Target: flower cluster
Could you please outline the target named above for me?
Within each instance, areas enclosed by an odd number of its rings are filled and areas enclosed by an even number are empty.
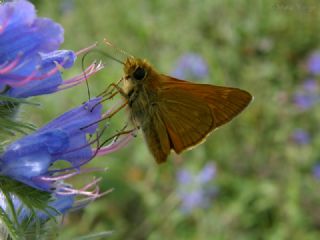
[[[102,64],[93,64],[86,69],[85,73],[63,82],[60,70],[64,68],[70,68],[75,62],[77,53],[69,50],[58,50],[63,40],[64,29],[58,24],[49,19],[36,17],[36,13],[33,5],[26,1],[22,0],[10,2],[2,4],[0,8],[0,43],[1,47],[0,52],[0,93],[7,96],[21,98],[51,93],[79,84],[88,77],[102,68]],[[84,52],[80,51],[78,54]]]
[[[298,87],[297,91],[294,94],[293,98],[293,102],[297,110],[302,113],[305,114],[306,111],[312,111],[313,107],[317,105],[320,101],[320,90],[318,80],[320,76],[320,51],[313,51],[308,57],[305,62],[306,69],[308,76]],[[305,146],[311,143],[313,139],[311,133],[304,127],[299,127],[294,130],[291,136],[292,140],[298,145]],[[312,171],[314,176],[317,178],[320,178],[320,164],[315,164]]]
[[[102,146],[99,141],[104,129],[98,129],[98,123],[107,118],[110,111],[102,113],[101,98],[94,98],[83,104],[68,111],[36,131],[13,142],[0,154],[0,177],[10,179],[51,195],[51,200],[46,208],[36,212],[38,219],[45,221],[54,216],[65,213],[71,209],[83,206],[90,201],[104,194],[99,192],[98,183],[101,179],[95,179],[80,189],[77,189],[64,181],[71,177],[83,173],[93,171],[97,171],[101,169],[81,169],[82,166],[91,160],[97,155],[103,155],[117,150],[126,144],[131,139],[131,135],[121,136],[106,146]],[[82,82],[95,73],[103,68],[102,64],[93,63],[82,73],[68,80],[62,80],[61,69],[73,67],[77,55],[93,49],[95,44],[76,53],[70,50],[58,50],[63,40],[63,27],[49,19],[37,17],[34,6],[26,0],[16,0],[0,4],[0,96],[20,99],[29,97],[57,92],[74,86]],[[9,206],[13,206],[15,211],[19,212],[19,223],[30,217],[34,210],[28,206],[13,192],[6,193],[4,189],[0,189],[0,206],[3,212],[7,213],[10,219],[15,220]],[[55,164],[58,160],[67,162],[68,166],[62,168]],[[0,100],[0,105],[5,106],[6,102]],[[12,204],[8,204],[8,195]]]
[[[212,186],[212,181],[216,174],[216,169],[214,164],[208,163],[200,172],[196,173],[190,171],[186,169],[180,170],[177,174],[177,178],[178,184],[177,193],[181,201],[181,210],[186,213],[190,213],[197,208],[204,208],[208,207],[211,202],[217,191],[216,187]]]
[[[102,116],[100,104],[91,111],[92,107],[98,103],[100,99],[94,99],[79,107],[72,109],[41,128],[37,131],[18,140],[7,146],[6,150],[0,157],[0,174],[14,179],[44,191],[50,191],[54,185],[61,184],[56,180],[61,180],[71,175],[65,173],[59,176],[53,176],[59,172],[65,172],[67,169],[54,170],[50,171],[49,168],[53,165],[55,161],[62,160],[68,161],[71,165],[70,169],[77,169],[82,165],[92,159],[94,154],[90,144],[87,139],[87,134],[94,134],[97,128],[97,123],[87,128],[86,126],[98,121]],[[55,188],[60,189],[60,187],[55,186]]]
[[[306,62],[306,68],[309,75],[309,76],[302,84],[298,89],[294,96],[294,102],[298,109],[304,111],[309,109],[314,106],[314,105],[320,101],[320,95],[319,88],[317,80],[318,76],[320,76],[320,52],[316,51],[310,55]]]
[[[52,193],[55,200],[48,205],[54,207],[61,214],[76,207],[83,206],[87,203],[105,194],[100,192],[97,183],[101,180],[97,178],[80,189],[73,188],[72,185],[65,183],[65,180],[80,174],[93,171],[100,171],[100,169],[81,169],[80,167],[88,162],[98,155],[104,155],[117,150],[127,144],[132,137],[130,134],[120,137],[106,146],[100,146],[99,141],[101,132],[98,131],[98,122],[105,117],[108,113],[103,114],[99,98],[95,98],[78,107],[72,109],[63,114],[35,132],[16,141],[7,146],[5,152],[0,155],[0,176],[6,176],[10,178],[42,191]],[[54,168],[55,162],[61,160],[69,163],[68,167],[60,168]],[[48,219],[48,215],[42,218],[44,213],[40,211],[38,217],[43,220]],[[85,196],[79,201],[75,201],[76,196]],[[27,207],[23,213],[28,214],[30,211]],[[17,206],[23,203],[16,199]],[[23,220],[25,215],[20,215]]]

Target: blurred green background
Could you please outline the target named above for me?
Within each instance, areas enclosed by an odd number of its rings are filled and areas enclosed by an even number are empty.
[[[320,110],[317,106],[320,99],[319,77],[320,69],[320,4],[316,1],[265,0],[261,1],[237,0],[158,0],[150,1],[118,0],[39,0],[34,2],[40,16],[49,17],[60,23],[65,28],[65,42],[62,47],[76,51],[98,41],[100,50],[118,57],[122,56],[102,43],[103,38],[107,38],[117,46],[135,56],[148,59],[159,72],[170,74],[179,66],[179,59],[187,54],[200,56],[208,67],[208,74],[201,77],[200,81],[218,85],[233,86],[248,90],[255,98],[251,105],[231,123],[218,129],[200,146],[179,156],[171,155],[168,162],[158,166],[149,153],[141,133],[126,147],[117,152],[95,159],[90,165],[108,169],[107,173],[95,173],[94,176],[102,176],[101,190],[115,189],[112,193],[95,201],[82,210],[72,213],[65,217],[59,239],[70,239],[103,231],[113,231],[110,239],[187,239],[207,240],[212,239],[320,239],[320,171],[318,167],[320,142],[319,130]],[[21,114],[40,125],[88,99],[86,86],[84,84],[73,89],[33,99],[42,103],[40,108],[28,107]],[[98,53],[93,52],[85,60],[86,67],[92,59],[100,59],[106,64],[106,68],[89,80],[91,95],[96,95],[109,84],[122,77],[122,66]],[[109,121],[114,130],[119,129],[127,122],[125,113]],[[75,67],[64,72],[65,79],[82,72],[80,56]],[[93,174],[75,180],[74,184],[80,184],[92,179]]]

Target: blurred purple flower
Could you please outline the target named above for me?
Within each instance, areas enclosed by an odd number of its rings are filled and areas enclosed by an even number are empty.
[[[86,71],[86,78],[84,74],[63,82],[60,70],[63,68],[70,68],[75,62],[77,53],[69,50],[57,50],[64,39],[64,30],[60,25],[47,18],[37,18],[34,6],[25,0],[16,0],[11,2],[6,2],[0,5],[0,94],[11,97],[22,98],[51,93],[76,85],[84,81],[90,75],[101,69],[101,65],[90,66]]]
[[[317,91],[318,89],[318,85],[316,80],[314,79],[308,79],[304,81],[303,86],[304,90],[309,93],[313,93]]]
[[[208,201],[204,191],[200,189],[196,189],[198,190],[195,190],[183,195],[181,193],[182,201],[182,205],[181,207],[183,212],[187,213],[190,212],[195,209],[201,207],[199,208],[203,208],[207,207],[207,203]]]
[[[303,145],[308,144],[310,141],[310,137],[309,133],[302,129],[297,129],[293,132],[292,136],[293,140],[298,144]]]
[[[184,55],[178,59],[177,66],[171,74],[174,77],[181,79],[202,79],[207,77],[208,75],[208,66],[205,60],[199,55],[193,53],[189,53]]]
[[[316,102],[317,98],[316,98],[305,93],[304,93],[299,92],[294,95],[294,104],[299,108],[302,110],[306,110],[312,107]]]
[[[318,90],[318,86],[317,82],[313,79],[306,79],[302,84],[294,95],[293,100],[294,104],[300,109],[302,110],[306,110],[314,106],[320,100],[320,96]]]
[[[318,51],[319,52],[315,52],[308,58],[307,63],[308,68],[309,72],[316,75],[320,74],[320,52]]]
[[[320,180],[320,164],[319,163],[317,164],[313,167],[313,173],[314,177]]]
[[[181,200],[181,210],[185,213],[193,212],[192,211],[197,208],[205,208],[209,206],[212,199],[216,194],[216,188],[210,184],[214,178],[216,173],[216,169],[213,163],[209,163],[197,174],[185,169],[180,170],[177,174],[177,179],[178,183],[177,192],[178,195]]]
[[[215,165],[211,163],[212,164],[208,163],[197,176],[197,180],[200,183],[204,184],[208,182],[214,178],[216,173],[216,169]]]
[[[183,170],[178,171],[177,175],[177,179],[180,184],[187,184],[191,183],[193,179],[193,175],[187,170],[185,169],[181,169]]]

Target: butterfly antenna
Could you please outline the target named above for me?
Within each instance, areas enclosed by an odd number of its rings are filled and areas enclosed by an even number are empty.
[[[133,55],[130,54],[122,49],[121,49],[117,47],[108,40],[105,38],[104,39],[104,43],[109,46],[113,48],[117,51],[123,55],[127,56],[126,57],[130,56],[128,57],[134,58]]]
[[[89,54],[96,53],[100,54],[113,60],[123,65],[124,65],[124,62],[103,51],[98,49],[93,49],[89,51],[84,53],[82,57],[81,62],[82,71],[84,75],[85,80],[87,88],[88,99],[90,100],[91,98],[91,96],[89,84],[87,76],[85,69],[85,60]]]
[[[91,98],[90,89],[87,76],[86,73],[84,65],[85,59],[89,52],[87,52],[83,55],[81,63],[82,69],[82,71],[84,74],[86,84],[88,97],[89,101]]]

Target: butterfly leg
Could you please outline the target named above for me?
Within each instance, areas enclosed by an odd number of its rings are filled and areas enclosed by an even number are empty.
[[[102,116],[102,119],[107,119],[112,117],[113,116],[126,106],[127,106],[128,102],[129,101],[125,101],[124,103],[114,110],[110,112],[108,112]]]
[[[123,96],[125,96],[125,94],[122,89],[118,85],[121,81],[123,79],[121,79],[115,84],[116,83],[111,83],[107,88],[107,89],[114,88],[111,91],[107,90],[106,90],[97,96],[98,97],[104,97],[99,102],[92,107],[91,112],[93,111],[96,106],[110,99],[111,99],[119,93]],[[115,88],[116,90],[117,91],[113,92]]]
[[[113,140],[113,141],[117,141],[117,140],[121,135],[125,135],[133,133],[133,132],[137,130],[135,129],[131,129],[129,130],[123,130],[113,135],[107,139],[105,140],[101,143],[99,148],[100,148],[110,141]]]
[[[96,96],[99,97],[105,97],[111,94],[112,94],[114,89],[110,90],[112,91],[109,90],[113,87],[114,88],[115,86],[119,87],[118,85],[120,84],[123,79],[122,77],[117,83],[113,83],[109,84],[105,90],[98,95]]]
[[[124,134],[128,134],[125,130],[128,126],[128,122],[127,122],[122,129],[118,132],[119,134],[122,133],[121,135]],[[117,141],[120,135],[119,135],[115,137],[114,141]],[[129,130],[129,132],[134,132],[135,129],[138,129],[136,128]],[[136,134],[133,133],[133,136],[136,137]]]
[[[108,112],[102,115],[102,117],[97,121],[93,122],[86,126],[79,129],[81,130],[85,129],[91,126],[103,121],[107,119],[109,119],[122,109],[129,103],[127,101],[125,102],[120,106],[114,110],[110,112]],[[95,106],[97,105],[93,106],[93,109]],[[100,104],[99,102],[98,104]]]

